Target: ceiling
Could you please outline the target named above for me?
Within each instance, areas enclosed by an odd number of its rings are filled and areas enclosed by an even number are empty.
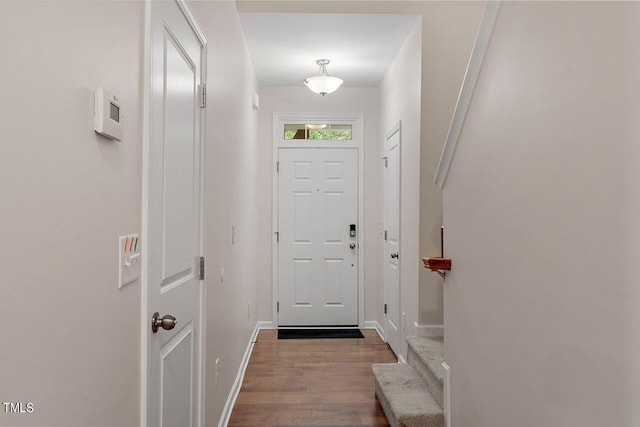
[[[344,79],[344,86],[359,87],[373,87],[378,86],[403,43],[420,18],[418,15],[397,14],[333,14],[311,13],[239,13],[248,46],[260,86],[297,86],[303,84],[303,79],[318,74],[317,59],[325,58],[332,61],[327,67],[328,74]]]

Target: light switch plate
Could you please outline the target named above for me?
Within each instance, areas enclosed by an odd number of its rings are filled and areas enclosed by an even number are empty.
[[[141,247],[137,233],[119,237],[119,275],[118,288],[122,288],[124,286],[134,282],[139,279],[141,266]]]

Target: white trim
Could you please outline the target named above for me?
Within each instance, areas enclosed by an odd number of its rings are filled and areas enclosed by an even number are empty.
[[[207,46],[207,41],[206,37],[199,24],[189,7],[186,0],[175,0],[191,27],[194,32],[198,38],[202,46]]]
[[[396,133],[401,131],[401,126],[402,122],[400,119],[391,129],[387,134],[385,138],[385,141],[389,139]]]
[[[260,322],[257,322],[255,326],[244,354],[233,385],[229,394],[218,425],[220,427],[225,427],[228,423],[233,410],[234,405],[242,386],[244,375],[250,359],[253,347],[260,329]]]
[[[398,205],[397,210],[398,244],[398,251],[400,251],[402,239],[401,229],[402,221],[402,152],[403,148],[402,137],[402,120],[399,120],[386,134],[383,149],[386,161],[388,156],[387,147],[387,142],[397,133],[399,134],[398,147],[397,194]],[[402,271],[401,273],[402,255],[397,260],[398,267],[397,272],[398,277],[397,284],[397,292],[396,299],[400,325],[402,325],[401,318],[403,313],[402,308],[401,289]],[[386,299],[387,283],[385,282],[387,261],[386,259],[387,241],[383,239],[383,249],[382,253],[383,269],[383,293]],[[398,358],[404,360],[402,355],[403,339],[403,334],[406,339],[406,327],[399,326],[399,337],[398,350],[397,354]],[[386,166],[382,166],[383,180],[383,204],[386,200],[388,190],[387,185],[387,176],[388,170]],[[387,230],[387,226],[386,209],[383,208],[382,219],[384,230]],[[383,322],[386,328],[387,324],[387,316],[385,313]],[[393,352],[396,353],[391,344],[389,344]],[[385,342],[389,343],[386,339],[386,332],[388,328],[385,332]]]
[[[377,333],[382,341],[386,343],[386,340],[384,336],[384,331],[378,321],[364,321],[363,324],[362,328],[365,329],[374,329]]]
[[[275,235],[278,230],[278,174],[277,170],[278,152],[279,148],[329,148],[356,149],[358,153],[358,221],[360,231],[357,235],[358,253],[358,326],[362,327],[364,323],[364,309],[365,305],[364,286],[364,241],[363,234],[365,221],[364,219],[364,113],[345,114],[305,113],[282,113],[274,112],[273,116],[272,157],[273,155],[272,184],[272,305],[273,324],[275,328],[279,324],[277,305],[279,292],[278,287],[278,243]],[[309,141],[301,143],[284,140],[282,131],[285,123],[305,123],[314,121],[350,124],[352,125],[352,134],[356,137],[350,142]]]
[[[241,389],[245,373],[252,353],[253,348],[260,330],[265,329],[273,329],[273,322],[261,321],[256,323],[243,357],[237,373],[236,378],[228,396],[225,406],[218,424],[219,427],[226,427],[230,419],[237,398]]]
[[[416,331],[416,336],[421,337],[444,337],[444,325],[420,325],[415,321],[414,324]]]
[[[199,341],[198,358],[199,368],[197,404],[199,408],[196,426],[201,427],[205,426],[206,402],[206,323],[206,300],[207,280],[205,275],[205,279],[199,281],[200,314],[199,319]],[[207,212],[206,183],[206,127],[207,119],[206,108],[200,108],[198,112],[200,116],[200,161],[201,175],[200,190],[201,198],[200,203],[201,207],[200,228],[201,232],[200,243],[200,254],[207,260],[206,241],[207,232],[206,225]],[[200,69],[200,85],[207,85],[207,38],[199,23],[185,0],[175,0],[198,39],[201,46]]]
[[[441,366],[443,367],[444,371],[443,397],[443,401],[445,421],[445,427],[451,427],[451,391],[450,372],[450,368],[446,362],[442,362]]]
[[[364,120],[364,114],[362,113],[357,115],[355,123],[353,123],[352,132],[355,130],[358,137],[357,141],[358,147],[358,226],[359,230],[357,234],[358,254],[358,326],[364,325],[365,300],[364,283],[364,266],[365,242],[364,237],[365,221],[364,216],[365,202],[364,198],[365,190],[364,159],[365,153],[364,145],[365,147]]]
[[[142,126],[143,130],[142,141],[142,178],[141,241],[141,253],[148,254],[148,247],[146,242],[149,231],[148,226],[148,209],[149,187],[148,183],[149,167],[149,138],[151,82],[151,0],[145,0],[145,34],[143,84],[143,119]],[[148,310],[148,288],[147,284],[148,270],[148,256],[142,256],[140,281],[141,291],[141,302],[140,325],[141,330],[140,343],[140,427],[146,427],[148,418],[148,395],[147,391],[148,383],[148,360],[149,346],[147,334],[149,325],[147,316]]]
[[[257,324],[258,329],[261,330],[268,330],[275,329],[274,322],[270,321],[258,321]]]
[[[205,279],[199,281],[200,295],[200,316],[199,329],[200,333],[199,342],[199,394],[198,399],[199,411],[196,426],[201,427],[205,426],[206,402],[206,323],[206,311],[207,279],[205,274]],[[207,220],[206,173],[207,169],[206,156],[206,130],[207,118],[206,109],[200,108],[200,131],[201,181],[200,185],[201,189],[201,225],[200,252],[206,263],[207,255],[206,246],[207,226],[206,228]],[[207,85],[207,48],[206,39],[203,32],[200,41],[204,40],[201,50],[201,85]],[[199,28],[197,21],[195,25]]]
[[[276,135],[279,122],[276,113],[273,114],[272,135],[272,322],[275,328],[279,322],[278,299],[278,282],[279,274],[278,251],[278,240],[275,233],[279,233],[278,208],[279,193],[278,190],[278,167],[279,163],[278,156],[278,147],[276,143]]]
[[[403,355],[402,354],[401,352],[398,356],[397,354],[398,362],[399,363],[406,364],[407,362]]]
[[[486,7],[484,17],[478,32],[463,81],[445,143],[443,149],[434,181],[441,190],[444,186],[449,169],[461,133],[481,69],[485,53],[486,53],[501,4],[502,0],[496,1],[489,1]]]

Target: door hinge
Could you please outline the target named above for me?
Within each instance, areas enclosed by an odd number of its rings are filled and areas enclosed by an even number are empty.
[[[278,174],[279,172],[279,166],[280,162],[278,162],[280,161],[276,162],[276,168]]]
[[[388,166],[388,157],[386,156],[381,159],[384,159],[384,165],[386,169]]]
[[[279,231],[277,231],[275,232],[276,236],[276,241],[279,242]]]
[[[384,307],[384,314],[387,314],[387,305],[385,302]]]
[[[279,312],[279,300],[277,303],[277,312]]]
[[[198,279],[200,280],[204,280],[205,278],[205,259],[204,257],[200,257],[199,260],[199,274]]]
[[[387,230],[384,230],[384,240],[387,241]]]
[[[206,88],[206,84],[202,84],[200,85],[201,99],[200,108],[206,108],[206,95],[207,93]]]

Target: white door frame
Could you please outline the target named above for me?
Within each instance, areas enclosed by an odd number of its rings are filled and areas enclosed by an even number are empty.
[[[273,113],[273,129],[272,204],[273,208],[272,229],[272,300],[273,326],[277,327],[279,323],[277,305],[279,292],[278,285],[279,272],[278,245],[276,234],[278,230],[278,202],[279,198],[278,189],[278,174],[277,169],[278,149],[283,148],[325,148],[356,149],[358,153],[358,231],[357,235],[358,253],[358,326],[363,328],[364,322],[364,195],[364,130],[362,113],[346,114],[283,113]],[[352,138],[351,142],[313,141],[299,142],[295,140],[284,140],[284,124],[298,124],[313,123],[352,124]]]
[[[151,128],[150,129],[152,88],[151,15],[151,7],[155,0],[145,0],[145,35],[143,83],[143,123],[142,156],[143,165],[142,178],[141,250],[143,255],[141,266],[141,332],[140,407],[140,427],[147,427],[149,363],[149,344],[147,338],[151,320],[148,316],[149,300],[148,267],[148,247],[149,223],[148,219],[150,142]],[[198,390],[198,395],[194,398],[198,409],[197,426],[204,426],[205,407],[204,402],[205,385],[206,347],[205,339],[206,313],[205,307],[206,299],[206,280],[199,280],[200,309],[199,336],[198,361],[200,372]],[[200,131],[201,157],[201,245],[200,252],[206,257],[205,231],[206,217],[205,177],[206,167],[206,109],[200,109],[201,121]],[[201,68],[201,83],[206,85],[207,69],[207,39],[185,0],[174,0],[180,9],[202,45]]]
[[[402,121],[398,121],[388,132],[385,137],[384,146],[385,162],[388,160],[387,143],[394,135],[399,134],[398,148],[397,189],[397,216],[398,238],[398,250],[400,249],[401,239],[401,173],[402,157],[401,159],[402,141]],[[398,278],[395,291],[396,295],[396,308],[398,317],[399,341],[395,348],[390,344],[391,348],[398,357],[402,359],[402,335],[403,331],[402,327],[401,280],[401,274],[402,252],[397,260],[398,266],[397,274]],[[388,260],[387,257],[387,245],[388,243],[385,239],[384,246],[382,255],[383,259],[383,290],[385,304],[387,304],[387,291],[386,272]],[[388,169],[384,168],[384,176],[383,199],[386,205],[388,189],[387,182]],[[384,324],[384,329],[385,341],[389,342],[389,330],[387,327],[388,319],[385,313]],[[383,224],[386,231],[387,229],[387,221],[386,210],[383,209]]]

